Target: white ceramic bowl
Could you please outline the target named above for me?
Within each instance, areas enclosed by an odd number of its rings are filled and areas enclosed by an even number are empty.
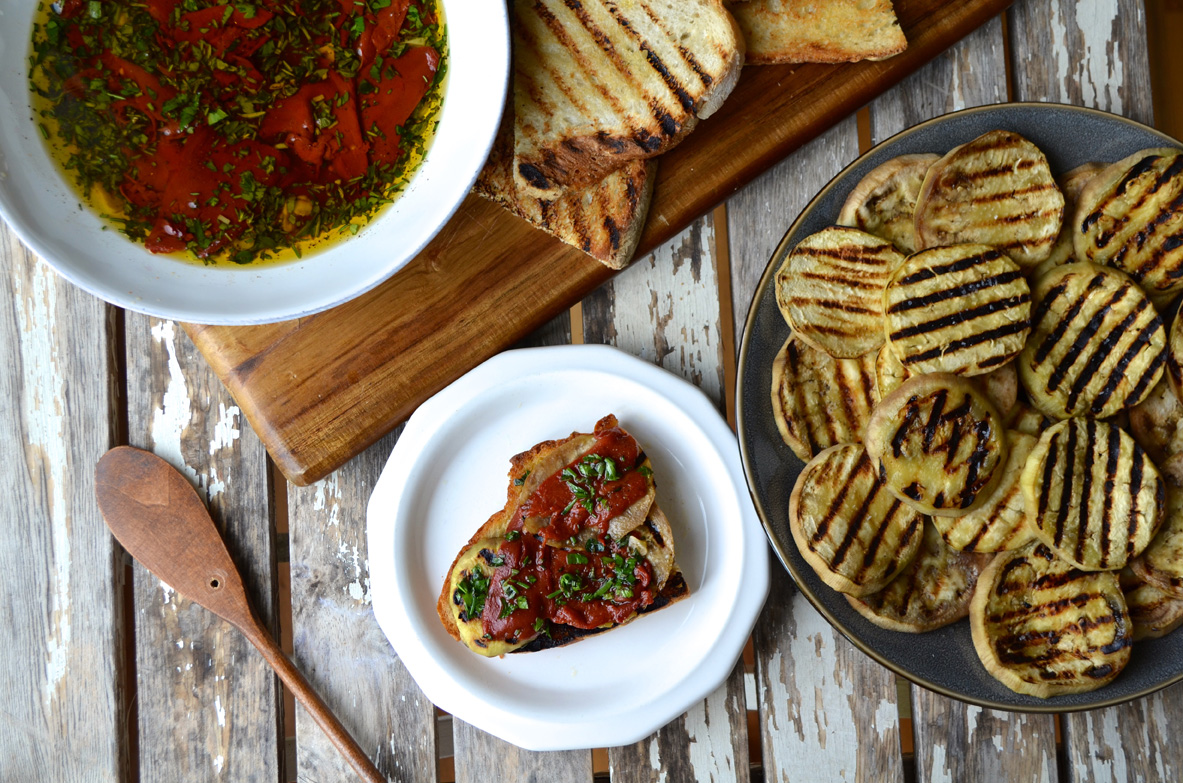
[[[404,194],[359,233],[293,263],[259,267],[205,267],[151,254],[119,233],[88,208],[80,208],[78,198],[49,157],[32,116],[27,83],[30,40],[37,0],[6,0],[0,4],[0,215],[26,244],[62,276],[91,293],[117,305],[160,317],[206,324],[250,324],[286,320],[324,310],[358,296],[388,278],[415,256],[449,219],[470,188],[488,152],[499,123],[508,78],[509,42],[506,5],[498,0],[443,0],[449,43],[448,75],[437,134],[425,160]]]

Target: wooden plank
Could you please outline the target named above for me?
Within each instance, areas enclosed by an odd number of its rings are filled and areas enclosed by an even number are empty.
[[[1011,58],[1015,96],[1022,99],[1067,101],[1115,112],[1149,124],[1154,120],[1146,46],[1146,20],[1144,4],[1136,0],[1102,0],[1084,5],[1066,0],[1018,3],[1010,17]],[[1179,685],[1146,698],[1119,707],[1066,715],[1062,724],[1069,765],[1069,779],[1081,781],[1173,780],[1183,766],[1183,737],[1165,728],[1183,719]]]
[[[232,626],[184,599],[137,564],[135,571],[135,618],[140,781],[147,783],[185,778],[215,781],[278,781],[280,773],[280,687],[264,660]],[[129,443],[156,452],[187,476],[206,500],[239,568],[253,605],[267,626],[276,633],[276,566],[271,517],[269,474],[264,448],[243,420],[239,410],[182,330],[174,323],[129,313],[126,320]]]
[[[402,665],[375,619],[371,606],[365,515],[367,501],[398,436],[395,432],[328,477],[310,487],[287,487],[289,518],[294,661],[361,746],[368,752],[380,771],[401,783],[433,783],[437,780],[435,710]],[[302,707],[296,706],[297,780],[348,780],[354,774]]]
[[[423,400],[476,364],[525,335],[605,281],[610,272],[487,203],[471,196],[443,232],[400,274],[351,303],[297,322],[255,327],[186,327],[232,392],[288,479],[303,485],[324,476],[406,418]],[[654,249],[762,171],[912,71],[1005,6],[1010,0],[976,0],[951,4],[940,0],[898,0],[896,6],[910,45],[906,53],[879,63],[747,68],[730,100],[662,161],[641,251]]]
[[[718,269],[713,218],[709,216],[697,221],[653,253],[634,262],[632,266],[583,301],[584,342],[609,344],[659,365],[699,386],[722,410],[723,404],[723,368]],[[742,664],[708,697],[686,713],[639,743],[608,750],[613,781],[728,781],[747,776],[749,763]]]
[[[6,640],[0,647],[0,678],[6,683],[0,695],[0,780],[121,782],[128,775],[126,684],[123,680],[123,553],[106,530],[94,502],[93,465],[117,439],[117,392],[112,382],[115,335],[114,310],[62,280],[24,248],[0,222],[0,366],[5,368],[0,378],[0,449],[11,458],[0,485],[5,500],[0,517],[0,604]]]
[[[1050,783],[1056,779],[1056,754],[1053,716],[1047,715],[1021,715],[982,709],[911,686],[916,772],[918,781],[973,780],[1029,780]],[[931,117],[973,106],[1005,102],[1007,94],[1002,19],[994,19],[934,60],[900,85],[871,104],[871,133],[874,144]]]
[[[458,719],[453,719],[453,730],[455,757],[455,778],[458,783],[487,783],[491,781],[528,781],[540,783],[559,781],[566,783],[591,783],[593,776],[591,751],[536,752],[525,750],[496,738]]]
[[[791,584],[787,573],[777,563],[773,569],[773,588],[755,632],[758,693],[765,779],[771,781],[795,780],[806,770],[810,780],[902,780],[903,772],[895,678],[887,670],[867,658],[838,634]],[[767,173],[727,203],[735,326],[739,335],[759,278],[775,248],[797,214],[821,187],[858,154],[856,122],[850,117]]]

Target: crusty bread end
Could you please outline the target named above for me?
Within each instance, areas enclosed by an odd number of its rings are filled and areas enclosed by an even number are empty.
[[[747,64],[809,63],[834,63],[884,59],[904,51],[907,45],[890,0],[749,0],[735,3],[730,7],[747,43]]]

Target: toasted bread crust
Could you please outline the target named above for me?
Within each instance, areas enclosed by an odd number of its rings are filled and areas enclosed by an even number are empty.
[[[634,160],[626,163],[600,180],[582,188],[573,186],[560,188],[554,198],[544,199],[529,195],[515,187],[512,169],[513,157],[512,108],[503,123],[488,160],[474,186],[474,192],[499,204],[512,213],[566,243],[581,250],[612,269],[623,269],[631,260],[641,236],[652,195],[657,169],[657,160]]]
[[[906,50],[907,42],[897,20],[890,0],[874,0],[870,2],[855,0],[823,0],[807,3],[788,0],[752,0],[733,4],[732,10],[747,42],[747,63],[752,64],[804,63],[835,63],[885,59]]]
[[[668,150],[689,133],[699,118],[709,116],[736,84],[743,62],[744,42],[738,26],[719,0],[638,0],[628,4],[591,0],[570,4],[555,0],[515,0],[513,25],[515,130],[513,176],[519,191],[544,199],[556,198],[560,187],[585,187],[600,180],[627,161],[650,158]]]

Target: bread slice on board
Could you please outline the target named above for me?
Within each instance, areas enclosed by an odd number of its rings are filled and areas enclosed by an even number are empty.
[[[736,84],[743,64],[744,41],[734,20],[720,0],[580,0],[514,0],[513,101],[516,114],[513,175],[520,191],[542,198],[556,198],[560,187],[583,187],[599,181],[627,161],[653,157],[671,148],[692,129],[697,120],[713,113]]]
[[[515,187],[512,170],[513,154],[512,112],[508,112],[489,157],[474,186],[474,192],[499,204],[509,211],[564,242],[581,250],[612,269],[623,269],[632,258],[643,230],[653,188],[657,166],[656,160],[630,160],[598,182],[582,188],[561,188],[554,199],[543,199],[526,194]]]
[[[747,0],[730,6],[747,43],[747,64],[804,63],[811,62],[834,63],[884,59],[904,51],[907,45],[890,0]]]

